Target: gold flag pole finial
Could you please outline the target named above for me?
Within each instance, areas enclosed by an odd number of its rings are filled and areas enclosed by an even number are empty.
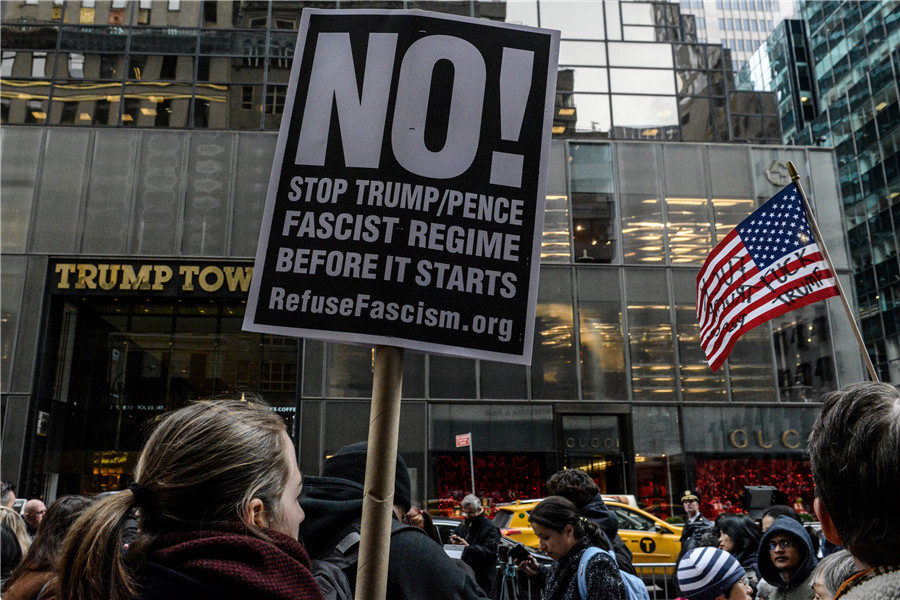
[[[863,356],[872,381],[878,382],[879,378],[867,350],[852,310],[842,287],[836,270],[831,260],[812,210],[799,179],[799,175],[793,163],[788,161],[788,170],[792,180],[802,200],[808,219],[820,248],[822,255],[835,279],[835,284],[845,312],[850,322],[858,344]]]

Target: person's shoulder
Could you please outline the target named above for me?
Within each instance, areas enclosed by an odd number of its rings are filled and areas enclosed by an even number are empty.
[[[225,589],[215,588],[174,570],[151,561],[147,561],[142,564],[138,579],[140,592],[137,600],[238,600],[237,596],[232,596]]]
[[[835,600],[882,600],[900,598],[900,566],[893,567],[881,567],[859,574],[844,584],[844,586],[835,597]]]

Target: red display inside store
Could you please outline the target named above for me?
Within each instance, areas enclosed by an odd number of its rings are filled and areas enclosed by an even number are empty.
[[[475,455],[474,459],[476,495],[489,500],[491,505],[524,499],[541,498],[546,494],[545,484],[539,461],[535,458],[519,455],[501,455],[479,456]],[[439,498],[459,501],[472,490],[469,455],[450,456],[442,455],[436,458],[436,491]]]
[[[787,494],[791,506],[800,513],[811,513],[814,487],[809,462],[801,459],[696,459],[695,464],[695,476],[697,491],[701,498],[701,511],[707,518],[712,519],[722,512],[742,512],[741,496],[745,486],[773,486]]]

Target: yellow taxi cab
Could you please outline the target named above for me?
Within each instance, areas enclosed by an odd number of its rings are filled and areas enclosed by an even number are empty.
[[[619,527],[619,534],[633,555],[633,563],[674,563],[680,550],[681,527],[667,523],[644,511],[620,502],[605,501],[606,506],[617,516]],[[539,499],[498,506],[493,521],[504,536],[536,549],[539,542],[528,520],[530,512],[540,501]]]

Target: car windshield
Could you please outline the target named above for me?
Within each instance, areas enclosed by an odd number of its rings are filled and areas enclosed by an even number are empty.
[[[620,529],[643,531],[652,531],[654,528],[654,522],[640,514],[631,512],[617,507],[613,509],[617,517]]]
[[[495,526],[499,528],[506,528],[510,522],[512,518],[512,513],[504,510],[499,510],[493,517],[492,521]]]

